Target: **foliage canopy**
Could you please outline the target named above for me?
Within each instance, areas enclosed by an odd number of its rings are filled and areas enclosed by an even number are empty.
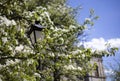
[[[74,9],[65,4],[67,0],[0,0],[0,38],[1,36],[0,43],[0,80],[5,81],[54,81],[58,81],[62,78],[60,77],[65,77],[69,80],[74,80],[78,78],[78,79],[85,76],[87,72],[91,70],[93,66],[90,65],[89,61],[93,54],[91,53],[91,49],[87,49],[79,47],[78,48],[75,44],[78,42],[77,37],[78,33],[82,32],[86,27],[87,24],[93,25],[93,23],[90,19],[86,19],[82,25],[78,24],[75,19],[73,12],[74,12]],[[36,41],[38,42],[33,46],[30,41],[26,34],[26,32],[30,27],[30,25],[34,23],[37,20],[39,20],[41,25],[45,27],[45,28],[42,32],[44,36],[43,40]],[[38,69],[35,68],[39,65],[42,67]],[[98,18],[93,15],[93,19]],[[75,76],[76,78],[72,77]]]

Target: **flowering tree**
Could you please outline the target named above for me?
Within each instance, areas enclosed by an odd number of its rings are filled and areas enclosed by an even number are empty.
[[[74,9],[70,7],[65,4],[66,0],[56,0],[58,1],[52,0],[3,0],[1,1],[0,2],[0,38],[1,36],[0,43],[0,80],[5,81],[7,80],[10,81],[58,81],[63,78],[67,78],[69,80],[73,80],[81,78],[85,76],[87,72],[88,72],[92,69],[90,64],[89,61],[93,54],[91,53],[91,49],[86,49],[82,47],[77,47],[77,41],[78,43],[77,37],[79,32],[80,33],[85,29],[87,24],[93,25],[93,20],[97,18],[93,15],[94,13],[95,12],[91,11],[91,17],[86,19],[82,25],[78,24],[75,19]],[[44,38],[45,39],[39,40],[33,46],[30,41],[26,34],[26,32],[29,28],[31,23],[32,24],[37,20],[39,20],[41,25],[46,28],[42,31]],[[36,68],[39,64],[41,67],[37,69]],[[40,60],[40,64],[39,62],[38,60]]]

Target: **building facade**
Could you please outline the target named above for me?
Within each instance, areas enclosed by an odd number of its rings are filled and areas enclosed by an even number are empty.
[[[106,79],[103,66],[102,61],[102,57],[93,57],[90,62],[91,62],[91,64],[97,63],[95,64],[97,65],[95,70],[91,73],[90,73],[86,76],[85,81],[106,81]]]

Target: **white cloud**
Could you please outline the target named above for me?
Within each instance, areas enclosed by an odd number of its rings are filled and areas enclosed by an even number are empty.
[[[91,49],[96,50],[97,49],[98,50],[102,50],[106,49],[105,43],[106,44],[105,40],[103,38],[95,39],[96,38],[93,39],[89,42],[85,42],[84,44],[85,48],[93,48]]]
[[[117,39],[112,39],[108,40],[108,44],[109,42],[112,47],[116,47],[120,48],[120,38],[115,38]]]
[[[111,69],[104,69],[105,74],[108,75],[113,75],[114,73],[115,72]]]
[[[105,50],[108,48],[108,45],[105,44],[110,44],[111,47],[115,47],[120,48],[120,38],[118,38],[106,40],[104,38],[100,38],[96,39],[98,38],[93,38],[92,40],[88,42],[84,42],[84,47],[87,48],[92,48],[94,50],[104,51]],[[81,44],[80,42],[79,47]]]

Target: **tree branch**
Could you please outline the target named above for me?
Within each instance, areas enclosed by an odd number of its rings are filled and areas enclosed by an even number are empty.
[[[1,55],[0,60],[3,59],[21,59],[25,60],[29,58],[25,57],[18,57],[6,56],[2,56]]]

